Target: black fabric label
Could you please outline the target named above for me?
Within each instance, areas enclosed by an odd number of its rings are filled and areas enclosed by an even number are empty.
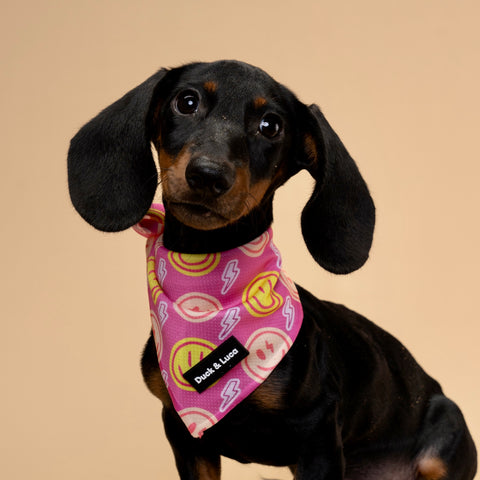
[[[235,337],[231,336],[203,359],[182,375],[199,393],[204,391],[229,371],[242,360],[248,356],[249,352]]]

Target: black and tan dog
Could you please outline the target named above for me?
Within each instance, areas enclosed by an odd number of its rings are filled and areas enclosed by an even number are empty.
[[[275,190],[301,169],[306,169],[317,182],[300,221],[305,242],[315,261],[330,272],[345,274],[361,267],[368,257],[374,226],[374,205],[356,165],[318,107],[303,105],[290,91],[259,69],[234,60],[211,63],[196,63],[157,73],[89,121],[73,138],[68,157],[69,188],[74,206],[86,221],[102,231],[120,231],[138,222],[149,209],[159,181],[151,150],[152,142],[158,153],[164,205],[166,209],[164,240],[166,248],[179,252],[200,253],[223,251],[251,241],[267,229],[272,221],[272,202]],[[152,335],[147,343],[142,362],[143,375],[151,392],[162,400],[166,434],[172,446],[181,479],[219,479],[221,455],[240,461],[290,467],[296,479],[430,479],[472,479],[476,470],[476,450],[459,408],[442,394],[440,385],[426,374],[397,340],[364,318],[342,306],[319,300],[298,286],[304,313],[303,327],[291,349],[267,380],[250,396],[198,440],[191,436],[173,409],[160,374]]]

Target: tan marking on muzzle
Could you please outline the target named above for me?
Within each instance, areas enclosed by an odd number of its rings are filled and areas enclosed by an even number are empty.
[[[185,172],[191,157],[189,150],[189,146],[184,146],[177,156],[173,157],[160,148],[158,152],[158,156],[160,169],[160,174],[163,190],[167,195],[173,191],[184,191],[188,190],[188,185],[185,178]]]

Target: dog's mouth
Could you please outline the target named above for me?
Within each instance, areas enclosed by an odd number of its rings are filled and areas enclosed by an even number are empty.
[[[190,227],[202,230],[210,230],[220,228],[228,224],[231,220],[213,208],[202,203],[178,201],[169,201],[164,199],[168,209],[180,222]]]

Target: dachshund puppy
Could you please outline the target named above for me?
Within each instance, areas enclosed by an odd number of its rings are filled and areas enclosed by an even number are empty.
[[[221,455],[240,461],[290,467],[297,480],[383,479],[470,480],[476,472],[476,450],[461,412],[399,342],[373,323],[343,306],[319,300],[284,276],[276,248],[270,242],[274,191],[303,168],[316,180],[314,190],[302,213],[301,226],[305,243],[316,262],[331,273],[345,274],[360,268],[368,258],[374,228],[375,210],[369,191],[350,155],[317,106],[304,106],[295,95],[260,69],[234,60],[209,63],[195,63],[168,70],[162,69],[88,122],[71,141],[68,157],[69,188],[74,207],[87,222],[102,231],[118,231],[134,226],[148,237],[148,276],[153,328],[143,354],[142,370],[147,387],[162,401],[164,424],[181,480],[219,480]],[[196,342],[177,365],[174,348],[166,353],[168,325],[185,325],[185,335]],[[202,402],[216,391],[220,400],[216,414],[190,405],[187,414],[177,391]],[[278,348],[273,335],[286,339],[259,382],[252,370]],[[152,154],[152,143],[157,152],[164,207],[150,209],[159,180]],[[269,335],[258,344],[241,339],[244,335],[268,331]],[[244,378],[254,384],[241,401],[232,402],[243,388]],[[226,293],[232,283],[242,299],[236,304]],[[208,382],[204,393],[194,391],[194,383]],[[241,281],[240,270],[252,268],[249,278]],[[215,282],[204,280],[214,271],[221,272]],[[214,377],[225,360],[229,371]],[[209,330],[220,341],[202,340]],[[191,380],[185,380],[191,368],[199,367]],[[197,302],[188,296],[193,290],[202,299]],[[282,324],[267,315],[277,312]],[[207,293],[207,287],[219,290],[215,295]]]

